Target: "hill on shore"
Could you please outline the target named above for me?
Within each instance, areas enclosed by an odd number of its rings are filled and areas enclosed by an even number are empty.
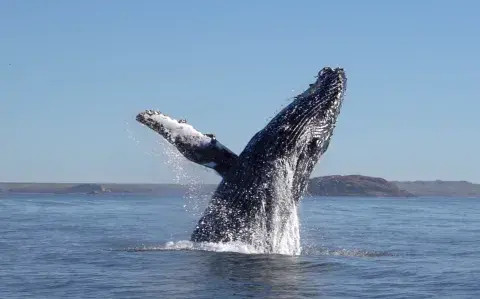
[[[53,194],[91,194],[114,193],[137,194],[152,194],[162,196],[183,196],[192,187],[179,184],[123,184],[107,183],[103,184],[95,183],[80,184],[70,183],[0,183],[0,193],[20,193]],[[217,185],[200,185],[194,190],[204,193],[212,192]]]
[[[357,175],[348,175],[344,176],[336,175],[317,177],[311,179],[307,191],[309,194],[317,196],[351,196],[374,197],[413,197],[414,195],[407,191],[400,189],[397,185],[381,178]]]
[[[334,175],[311,178],[307,191],[307,195],[316,196],[348,196],[371,197],[401,197],[424,196],[451,197],[480,197],[480,184],[475,184],[463,181],[389,181],[383,178],[357,175]],[[0,193],[36,193],[59,194],[94,194],[113,193],[150,194],[158,196],[182,196],[191,191],[192,186],[177,184],[100,184],[94,183],[84,184],[62,183],[0,183]],[[211,194],[215,189],[217,185],[209,184],[194,186],[195,194]]]

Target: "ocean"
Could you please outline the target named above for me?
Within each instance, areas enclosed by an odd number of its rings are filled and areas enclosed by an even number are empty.
[[[302,251],[300,255],[259,254],[241,244],[218,245],[214,244],[201,245],[188,242],[191,232],[205,205],[205,200],[127,195],[16,195],[2,194],[0,200],[0,298],[285,298],[480,298],[480,199],[442,198],[304,198],[299,207],[300,230]]]

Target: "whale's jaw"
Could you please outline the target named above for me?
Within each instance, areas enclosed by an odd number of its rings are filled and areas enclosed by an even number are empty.
[[[298,189],[295,196],[297,201],[306,187],[310,175],[321,156],[328,148],[342,105],[346,90],[347,80],[344,70],[340,68],[324,68],[319,73],[316,81],[304,92],[296,97],[293,102],[281,111],[268,123],[266,127],[254,136],[239,157],[245,156],[246,160],[256,160],[253,164],[257,165],[257,170],[267,161],[285,160],[292,166],[295,182],[293,186]]]

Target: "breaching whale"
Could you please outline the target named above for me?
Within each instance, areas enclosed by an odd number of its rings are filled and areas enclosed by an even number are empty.
[[[308,89],[294,98],[292,102],[278,113],[265,127],[254,135],[239,156],[219,142],[213,134],[203,134],[182,120],[176,120],[156,110],[147,110],[138,114],[136,120],[160,134],[173,145],[189,160],[213,169],[223,178],[191,235],[191,242],[227,242],[236,241],[256,245],[261,244],[265,251],[275,252],[276,240],[284,228],[287,220],[291,215],[305,190],[314,167],[329,145],[343,101],[346,90],[347,78],[343,69],[326,67],[319,72],[315,82],[309,85]]]

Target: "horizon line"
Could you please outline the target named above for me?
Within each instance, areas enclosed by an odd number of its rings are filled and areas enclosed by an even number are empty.
[[[160,182],[114,182],[76,181],[54,182],[56,181],[0,181],[0,184],[96,184],[129,185],[191,185],[192,183],[171,182],[172,183]],[[310,177],[309,179],[320,177],[339,176],[361,176],[366,177],[381,178],[386,180],[389,182],[464,182],[472,184],[480,184],[480,183],[466,180],[444,180],[440,179],[424,180],[391,180],[378,176],[373,176],[354,174],[348,174],[346,175],[323,175]],[[193,183],[197,185],[217,185],[220,183],[213,183]]]

